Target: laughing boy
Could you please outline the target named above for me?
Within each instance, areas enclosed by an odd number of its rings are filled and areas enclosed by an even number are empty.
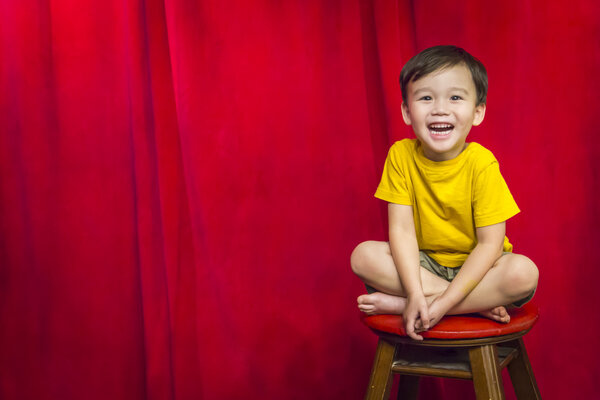
[[[401,72],[400,81],[403,100],[402,113],[405,123],[413,128],[416,138],[398,141],[390,148],[375,196],[388,202],[389,242],[368,241],[358,245],[351,255],[352,269],[372,291],[357,298],[359,309],[368,314],[402,314],[407,334],[414,339],[422,340],[421,332],[434,326],[445,314],[479,313],[502,324],[510,321],[506,306],[520,307],[532,298],[538,281],[538,269],[528,257],[512,253],[513,246],[505,235],[506,220],[517,214],[519,210],[500,172],[498,162],[490,151],[475,142],[465,142],[471,128],[482,123],[486,111],[487,73],[482,63],[462,49],[454,46],[436,46],[423,51],[408,61]]]

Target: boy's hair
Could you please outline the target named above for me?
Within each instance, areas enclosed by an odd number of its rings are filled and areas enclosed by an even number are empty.
[[[422,51],[410,59],[404,66],[401,71],[400,78],[400,82],[403,101],[407,104],[407,87],[409,83],[417,80],[433,72],[461,64],[465,66],[470,70],[473,81],[475,85],[477,97],[476,104],[478,106],[486,103],[486,99],[488,86],[487,72],[483,64],[477,59],[463,49],[452,45],[441,45],[428,48]]]

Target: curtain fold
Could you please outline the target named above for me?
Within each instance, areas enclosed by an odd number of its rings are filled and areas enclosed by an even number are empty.
[[[401,119],[398,77],[402,65],[416,52],[435,44],[456,43],[484,61],[491,79],[486,120],[469,137],[492,150],[523,213],[508,221],[508,232],[516,251],[530,256],[540,267],[540,286],[535,296],[543,315],[525,341],[544,398],[591,398],[596,389],[595,344],[577,346],[600,328],[592,307],[598,300],[591,273],[596,242],[599,144],[594,114],[599,105],[596,72],[600,67],[600,5],[586,0],[497,2],[417,0],[303,2],[182,0],[32,1],[0,0],[0,397],[4,399],[326,399],[362,399],[367,384],[376,340],[359,322],[355,298],[365,290],[349,269],[349,254],[361,240],[386,240],[386,205],[373,197],[390,143],[413,134]],[[422,383],[422,398],[474,399],[470,382],[429,380]],[[552,378],[560,368],[562,380]]]

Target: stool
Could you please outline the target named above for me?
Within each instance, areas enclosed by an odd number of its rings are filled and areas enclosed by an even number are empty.
[[[366,399],[388,399],[391,387],[393,374],[401,374],[397,399],[417,399],[419,376],[430,376],[463,379],[469,379],[473,381],[477,399],[505,399],[501,373],[503,367],[508,367],[509,374],[518,399],[541,399],[537,385],[522,338],[531,328],[538,319],[538,308],[530,302],[521,308],[508,310],[512,320],[507,324],[502,324],[480,316],[470,315],[444,316],[431,330],[420,333],[423,337],[424,341],[416,341],[407,336],[404,330],[402,316],[392,315],[361,316],[363,323],[378,335],[379,339]]]

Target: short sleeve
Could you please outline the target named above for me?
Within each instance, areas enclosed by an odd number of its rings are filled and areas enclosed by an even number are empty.
[[[476,227],[483,227],[499,223],[505,221],[520,212],[518,207],[504,179],[501,175],[498,162],[494,161],[483,170],[476,178],[474,182],[473,195],[473,214]]]
[[[409,205],[413,204],[411,196],[407,188],[407,184],[402,166],[402,156],[407,157],[409,154],[403,154],[401,143],[398,142],[391,147],[386,160],[381,180],[375,193],[375,197],[395,204]]]

